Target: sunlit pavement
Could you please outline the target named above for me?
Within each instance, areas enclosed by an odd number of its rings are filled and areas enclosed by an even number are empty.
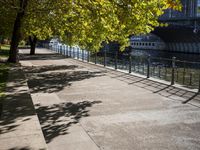
[[[34,105],[39,118],[42,129],[49,150],[91,150],[95,149],[114,150],[145,150],[143,149],[153,150],[157,149],[184,150],[189,149],[196,150],[200,149],[200,95],[176,88],[153,81],[134,76],[86,63],[59,55],[45,49],[37,49],[37,56],[29,56],[27,50],[21,50],[21,63],[27,79],[29,88]]]

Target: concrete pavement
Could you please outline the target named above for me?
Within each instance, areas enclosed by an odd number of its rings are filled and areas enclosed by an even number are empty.
[[[20,66],[16,66],[18,67],[13,67],[9,72],[9,74],[5,99],[3,101],[3,109],[0,120],[0,150],[46,150],[47,146],[40,126],[38,118],[36,114],[34,106],[32,102],[31,96],[29,92],[29,89],[27,85],[27,81],[22,70]]]
[[[200,96],[194,93],[153,81],[108,69],[68,58],[54,53],[45,49],[36,49],[37,56],[32,56],[26,55],[27,50],[20,50],[23,54],[21,62],[27,79],[29,88],[40,122],[47,145],[49,150],[95,150],[99,149],[106,150],[142,150],[146,149],[151,150],[161,150],[165,149],[176,150],[187,150],[189,149],[196,150],[200,149]]]

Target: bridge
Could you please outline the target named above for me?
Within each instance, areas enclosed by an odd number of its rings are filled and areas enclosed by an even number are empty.
[[[182,0],[182,3],[183,7],[181,12],[177,11],[170,10],[166,10],[164,15],[159,18],[159,21],[163,23],[168,23],[169,27],[160,27],[155,29],[152,33],[156,35],[162,39],[166,44],[167,46],[166,50],[175,52],[196,53],[200,54],[200,1],[198,0]]]

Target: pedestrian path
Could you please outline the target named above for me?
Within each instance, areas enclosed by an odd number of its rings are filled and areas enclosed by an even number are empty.
[[[27,81],[24,75],[24,73],[20,66],[16,67],[14,67],[10,70],[8,79],[6,96],[3,102],[3,111],[1,115],[0,126],[0,150],[43,150],[47,149],[47,147],[41,128],[39,121],[34,108],[28,86],[27,85]]]
[[[46,49],[37,49],[35,57],[28,55],[29,50],[21,50],[21,62],[27,81],[32,100],[35,107],[46,142],[49,150],[134,150],[141,150],[145,149],[152,150],[158,149],[160,150],[164,149],[183,150],[191,149],[196,150],[200,149],[200,96],[196,93],[154,81],[109,69],[96,65],[83,62],[62,56]]]

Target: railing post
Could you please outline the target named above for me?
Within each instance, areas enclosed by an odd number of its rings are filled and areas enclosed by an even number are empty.
[[[199,72],[199,84],[198,93],[200,93],[200,69]]]
[[[84,61],[84,50],[82,50],[82,61]]]
[[[67,56],[67,46],[65,44],[65,56]]]
[[[66,54],[68,57],[68,44],[66,47]]]
[[[74,47],[72,47],[72,58],[74,58]]]
[[[68,56],[70,57],[71,56],[70,53],[71,46],[68,46]]]
[[[104,68],[106,65],[106,50],[104,50]]]
[[[131,53],[129,53],[129,73],[133,72],[132,71],[132,60]]]
[[[64,57],[66,54],[66,49],[65,45],[63,45],[64,51]]]
[[[97,64],[97,51],[95,51],[95,64]]]
[[[81,49],[77,48],[77,58],[79,61],[79,50]]]
[[[72,46],[70,46],[70,57],[72,57]]]
[[[183,86],[185,84],[185,80],[186,68],[186,63],[185,65],[186,62],[184,60],[184,64],[183,77]]]
[[[171,85],[174,85],[175,81],[174,83],[175,73],[175,69],[176,57],[172,57],[172,70],[171,81]]]
[[[74,58],[77,58],[76,54],[77,56],[77,54],[75,46],[74,49]]]
[[[150,55],[148,55],[147,62],[147,78],[150,78],[150,64],[151,58],[150,60]]]
[[[70,46],[67,46],[67,56],[70,57]]]
[[[178,82],[179,78],[179,72],[177,67],[176,72],[176,82]]]
[[[63,45],[61,45],[61,56],[63,53]]]
[[[189,83],[190,87],[192,84],[192,76],[193,76],[192,72],[190,72]]]
[[[91,61],[90,60],[90,53],[91,52],[87,51],[87,62]]]
[[[115,57],[115,70],[117,70],[117,62],[118,56],[118,52],[116,50]]]
[[[74,53],[74,47],[72,47],[72,58],[75,58]]]

